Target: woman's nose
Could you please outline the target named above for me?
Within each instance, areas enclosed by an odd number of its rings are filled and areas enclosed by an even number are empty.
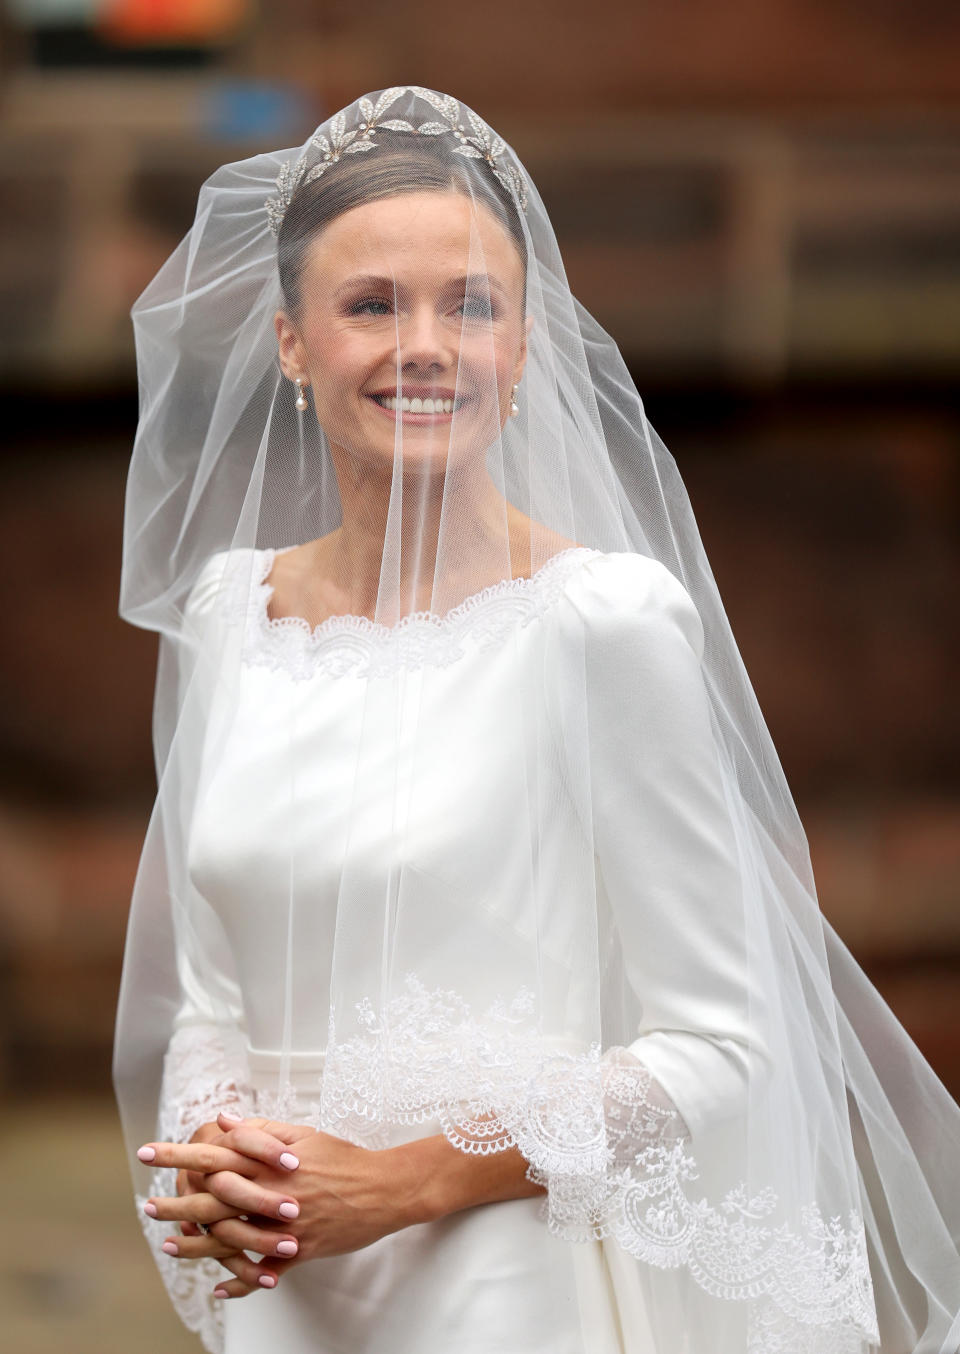
[[[399,322],[400,365],[411,363],[418,366],[447,365],[451,355],[450,335],[445,333],[442,321],[433,308],[423,307],[412,311]]]

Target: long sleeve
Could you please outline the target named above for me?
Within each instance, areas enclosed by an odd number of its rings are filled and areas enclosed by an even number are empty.
[[[741,1109],[750,1077],[762,1072],[766,1053],[758,1032],[759,994],[750,987],[741,878],[734,828],[724,794],[722,774],[701,667],[703,628],[691,597],[664,565],[650,558],[625,553],[608,555],[588,565],[569,594],[575,619],[567,618],[567,632],[582,648],[587,699],[590,807],[599,889],[608,899],[623,969],[640,1014],[628,1052],[641,1061],[677,1107],[695,1143],[702,1131]]]
[[[703,671],[704,629],[690,594],[664,565],[644,555],[609,554],[589,563],[568,591],[559,659],[574,666],[563,729],[574,741],[571,766],[584,784],[578,807],[594,846],[600,928],[604,1010],[612,1034],[602,1055],[607,1164],[603,1179],[538,1176],[547,1186],[550,1230],[569,1239],[615,1239],[623,1251],[646,1263],[643,1297],[671,1312],[677,1296],[668,1278],[661,1287],[650,1275],[689,1267],[679,1320],[688,1322],[697,1308],[711,1346],[726,1347],[715,1306],[698,1307],[704,1295],[752,1300],[750,1349],[862,1348],[861,1331],[874,1343],[876,1331],[865,1237],[856,1209],[823,1218],[816,1190],[820,1162],[829,1159],[829,1125],[799,1105],[782,1021],[807,1018],[801,1002],[782,1009],[771,979],[768,919],[762,911],[763,861],[751,838],[750,809],[732,778]],[[613,1261],[626,1304],[640,1292],[637,1271]],[[586,692],[585,736],[576,724],[579,677]],[[784,1093],[799,1125],[783,1115]]]
[[[208,905],[195,892],[187,869],[183,867],[174,908],[181,1001],[165,1059],[160,1115],[162,1136],[174,1140],[188,1140],[202,1123],[214,1120],[219,1109],[232,1106],[250,1113],[251,1097],[246,1083],[242,999],[236,982],[210,958],[217,950]],[[191,804],[197,789],[210,709],[216,688],[219,648],[217,614],[222,601],[227,553],[211,556],[187,598],[179,643],[178,678],[181,723],[172,753],[181,801]],[[185,856],[189,853],[190,815],[188,810],[183,825]]]
[[[179,1000],[163,1062],[156,1130],[157,1141],[188,1141],[203,1123],[214,1121],[220,1109],[233,1108],[247,1116],[255,1109],[247,1075],[242,997],[233,978],[211,959],[217,949],[209,907],[192,887],[187,861],[190,829],[211,702],[216,689],[219,645],[215,623],[228,556],[222,553],[209,559],[187,599],[182,627],[175,646],[165,638],[160,661],[175,662],[178,680],[177,719],[160,791],[170,809],[168,850],[175,856],[168,869]],[[221,1354],[224,1339],[221,1308],[211,1293],[224,1272],[218,1262],[209,1258],[186,1264],[162,1251],[165,1229],[142,1212],[147,1194],[136,1196],[138,1217],[170,1298],[186,1326],[197,1333],[209,1354]],[[176,1171],[157,1167],[152,1173],[149,1193],[158,1197],[176,1194]]]
[[[252,1097],[247,1083],[242,1028],[238,1012],[235,1026],[205,1018],[189,989],[196,979],[185,975],[183,964],[181,973],[184,995],[164,1061],[160,1116],[160,1136],[163,1140],[188,1141],[201,1124],[213,1121],[221,1109],[233,1108],[245,1115],[253,1112]]]
[[[744,896],[733,820],[726,802],[721,762],[701,666],[703,627],[690,595],[663,565],[645,556],[614,552],[589,562],[566,591],[555,655],[561,704],[556,710],[568,761],[568,779],[584,829],[593,841],[602,978],[601,1000],[611,1027],[599,1064],[606,1165],[602,1174],[553,1172],[534,1166],[529,1175],[547,1187],[546,1218],[552,1231],[570,1240],[615,1237],[631,1254],[660,1266],[682,1264],[705,1226],[720,1249],[734,1242],[727,1217],[688,1196],[687,1181],[701,1179],[701,1165],[718,1145],[714,1130],[742,1114],[768,1064],[759,994],[751,983]]]

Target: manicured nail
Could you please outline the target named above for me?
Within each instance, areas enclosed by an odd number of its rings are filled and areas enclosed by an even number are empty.
[[[289,1170],[294,1170],[298,1168],[300,1164],[299,1159],[289,1152],[283,1152],[279,1158],[280,1164]]]
[[[261,1274],[258,1279],[258,1283],[265,1288],[273,1288],[277,1282],[276,1276],[269,1274]]]
[[[278,1211],[279,1215],[288,1219],[296,1219],[299,1215],[299,1207],[297,1203],[293,1202],[284,1202],[279,1206]]]
[[[213,1295],[215,1298],[225,1299],[230,1296],[228,1292],[223,1287],[219,1287],[214,1290]]]
[[[146,1202],[143,1206],[143,1211],[152,1218],[157,1218],[158,1212],[156,1205],[151,1202]]]
[[[243,1122],[243,1116],[232,1111],[222,1110],[220,1112],[222,1118],[226,1119],[233,1122]]]
[[[148,1163],[154,1161],[156,1154],[155,1148],[151,1146],[141,1146],[136,1153],[141,1162]]]
[[[297,1254],[299,1247],[295,1241],[281,1241],[276,1248],[277,1254],[287,1257],[290,1257]]]
[[[162,1246],[162,1250],[169,1255],[178,1255],[179,1251],[177,1243],[171,1240],[166,1240]]]

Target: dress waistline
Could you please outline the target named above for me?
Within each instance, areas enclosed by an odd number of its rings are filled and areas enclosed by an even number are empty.
[[[287,1051],[256,1048],[247,1044],[246,1057],[252,1083],[256,1088],[275,1089],[279,1080],[295,1089],[316,1087],[325,1070],[326,1050],[293,1050]],[[543,1035],[540,1042],[544,1052],[584,1053],[583,1041],[563,1036]],[[431,1045],[435,1050],[438,1041],[431,1041]]]
[[[318,1081],[322,1079],[325,1063],[325,1050],[290,1051],[286,1052],[253,1048],[248,1045],[246,1051],[247,1063],[252,1084],[256,1088],[275,1088],[278,1077],[295,1088],[318,1088]]]

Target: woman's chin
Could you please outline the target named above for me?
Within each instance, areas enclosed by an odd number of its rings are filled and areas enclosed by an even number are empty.
[[[403,471],[430,473],[443,471],[455,464],[466,465],[484,457],[487,450],[498,440],[501,430],[499,422],[483,427],[448,421],[444,423],[409,423],[405,420],[385,433],[382,429],[362,446],[357,446],[355,438],[334,439],[344,445],[357,447],[354,456],[368,464],[373,460],[382,467],[391,468],[399,455]]]

